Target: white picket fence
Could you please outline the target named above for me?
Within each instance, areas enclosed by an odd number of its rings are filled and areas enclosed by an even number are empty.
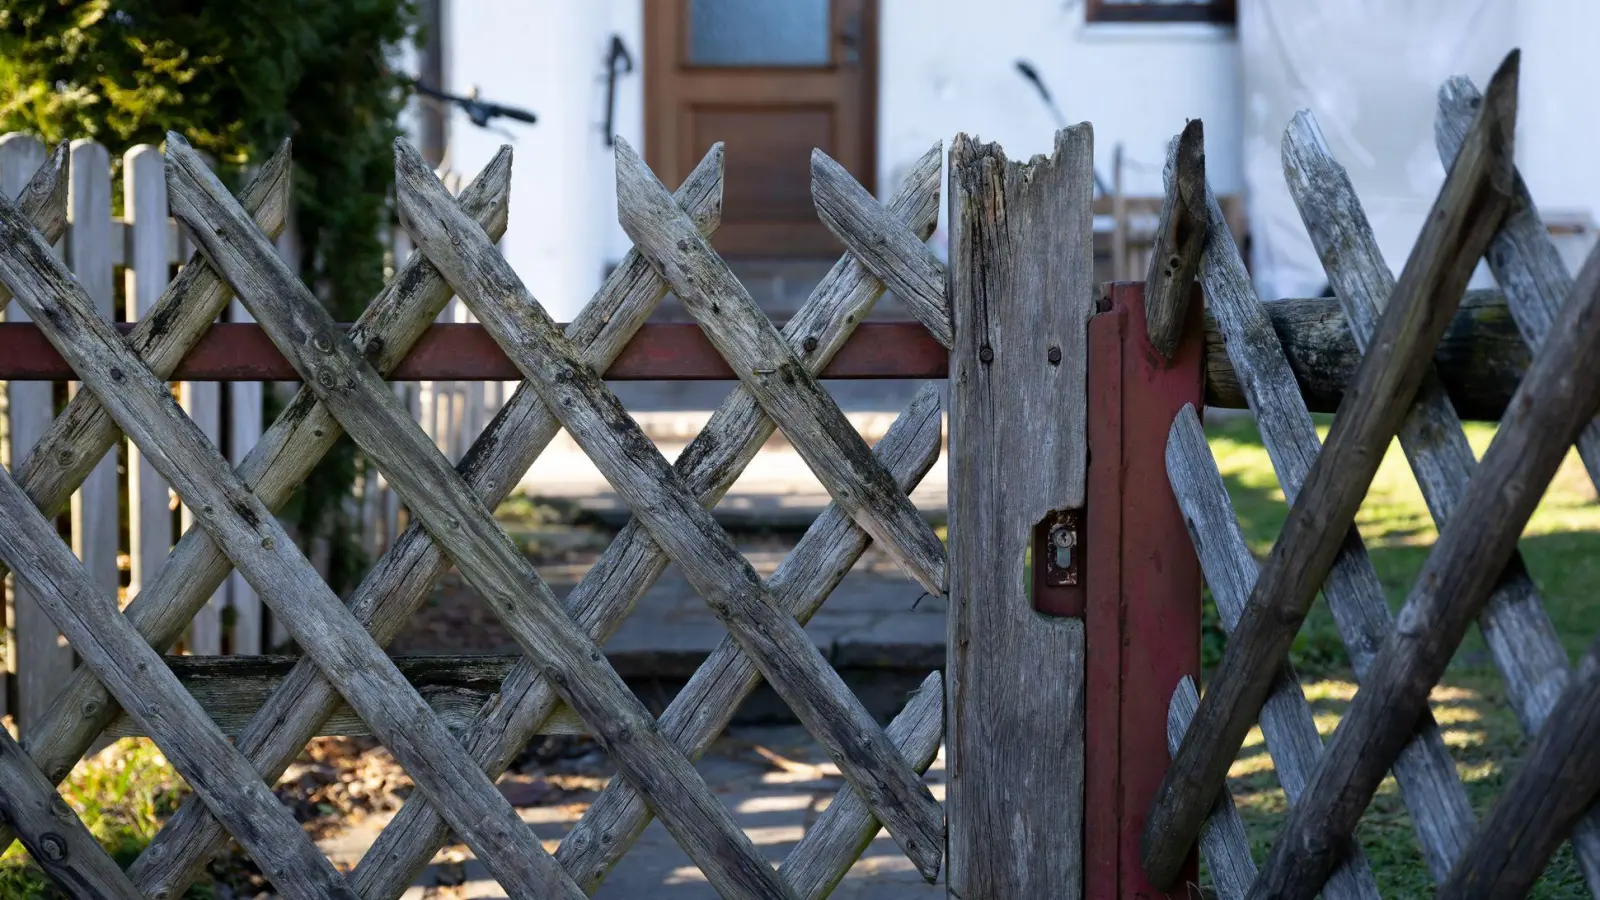
[[[157,147],[141,145],[124,153],[120,184],[113,184],[110,153],[94,140],[72,142],[68,230],[56,248],[108,320],[135,321],[148,313],[194,248],[169,215],[162,155]],[[163,567],[177,536],[192,523],[189,515],[153,468],[124,440],[120,452],[109,452],[73,497],[70,514],[73,548],[97,582],[126,602]],[[0,689],[0,715],[14,715],[13,724],[24,729],[45,708],[75,663],[73,653],[41,610],[8,579],[5,585],[5,656]],[[176,649],[193,654],[262,653],[288,640],[245,580],[235,572],[197,618]],[[426,382],[394,386],[445,454],[457,461],[502,403],[500,384]],[[187,382],[174,385],[180,404],[236,466],[253,447],[263,431],[265,384],[248,382]],[[26,458],[75,386],[39,382],[0,382],[0,463],[12,468]],[[406,522],[402,504],[375,471],[360,483],[352,500],[362,523],[362,548],[374,559],[393,541]],[[0,134],[0,190],[14,198],[47,156],[47,148],[33,135]],[[411,253],[402,229],[395,227],[391,273]],[[453,300],[439,321],[472,321],[460,303]],[[286,260],[297,256],[291,227],[277,242]],[[248,313],[235,299],[222,320],[251,321]],[[0,310],[0,320],[25,321],[27,315],[14,303]],[[122,190],[124,215],[113,217],[113,190]],[[311,547],[312,562],[326,566],[326,546]],[[299,385],[280,384],[285,400]]]

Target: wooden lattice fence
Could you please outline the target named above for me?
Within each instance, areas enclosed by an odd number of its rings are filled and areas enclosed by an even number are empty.
[[[0,200],[0,279],[89,390],[78,397],[103,440],[47,442],[21,476],[0,475],[0,555],[84,660],[22,747],[0,735],[0,805],[18,836],[60,885],[97,896],[178,897],[231,832],[285,896],[398,896],[453,831],[515,896],[580,896],[601,880],[653,816],[659,816],[713,884],[729,896],[825,896],[884,823],[921,872],[931,879],[943,865],[945,814],[921,780],[942,735],[942,689],[935,673],[885,732],[860,705],[800,628],[872,539],[930,591],[944,592],[944,547],[905,496],[936,459],[942,434],[936,391],[922,391],[874,451],[865,445],[815,379],[889,283],[947,345],[950,331],[941,266],[922,243],[936,222],[940,152],[929,151],[897,198],[882,207],[827,158],[815,160],[818,203],[851,250],[780,334],[704,242],[719,222],[721,147],[671,196],[626,147],[618,147],[624,222],[639,244],[564,335],[520,285],[491,242],[504,220],[510,153],[504,153],[456,200],[408,146],[397,146],[400,206],[419,249],[348,334],[339,328],[276,254],[262,230],[261,196],[233,199],[178,135],[169,136],[166,164],[171,207],[203,251],[128,341],[122,340],[48,248],[69,166],[58,149],[13,204]],[[762,677],[775,687],[827,749],[851,784],[777,871],[768,865],[691,765]],[[34,482],[68,492],[121,428],[193,509],[196,521],[159,575],[121,614],[41,515]],[[349,878],[335,871],[267,788],[343,702],[390,748],[420,789]],[[562,426],[575,436],[638,516],[562,605],[489,513]],[[621,352],[670,285],[743,382],[674,468],[657,453],[597,375]],[[171,398],[165,379],[213,321],[231,286],[306,385],[235,472]],[[343,430],[351,435],[404,497],[412,522],[344,606],[324,584],[271,515]],[[526,649],[489,701],[470,710],[459,741],[382,650],[453,560]],[[394,368],[455,292],[527,378],[455,469],[377,374]],[[226,688],[215,695],[233,714],[210,718],[154,648],[167,648],[233,566],[253,584],[306,652],[228,742],[218,722],[239,724],[239,703]],[[121,872],[51,788],[105,729],[153,737],[196,792],[131,868]],[[731,635],[659,721],[652,719],[596,649],[672,560],[725,622]],[[707,511],[779,426],[839,499],[764,585]],[[535,733],[591,729],[622,772],[552,857],[491,784]]]
[[[1515,542],[1572,442],[1593,478],[1600,476],[1596,425],[1589,420],[1600,398],[1600,252],[1594,252],[1575,280],[1568,274],[1512,162],[1518,62],[1513,53],[1482,94],[1460,77],[1442,87],[1435,137],[1449,176],[1398,281],[1387,268],[1347,175],[1331,157],[1310,113],[1297,115],[1283,138],[1284,172],[1362,356],[1325,445],[1319,441],[1290,367],[1212,203],[1210,232],[1198,277],[1292,510],[1270,556],[1258,566],[1245,544],[1196,414],[1188,410],[1174,422],[1168,445],[1168,472],[1230,639],[1223,662],[1198,706],[1192,684],[1183,684],[1172,700],[1170,740],[1174,757],[1144,831],[1143,863],[1155,884],[1169,884],[1197,834],[1222,897],[1376,897],[1373,873],[1351,834],[1382,779],[1393,770],[1441,897],[1523,896],[1559,844],[1569,838],[1590,888],[1600,894],[1600,819],[1587,810],[1600,784],[1592,742],[1595,651],[1573,672]],[[1478,624],[1532,748],[1484,823],[1477,823],[1427,700],[1473,620]],[[1476,461],[1432,356],[1480,256],[1487,258],[1532,356],[1484,459]],[[1441,534],[1397,618],[1393,616],[1352,521],[1385,447],[1397,434]],[[1286,651],[1319,588],[1330,606],[1362,686],[1324,749]],[[1258,874],[1222,780],[1256,714],[1292,813]]]

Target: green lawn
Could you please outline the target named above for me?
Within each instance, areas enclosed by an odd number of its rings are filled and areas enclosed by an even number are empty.
[[[1600,629],[1600,606],[1591,601],[1593,585],[1600,584],[1600,510],[1593,487],[1574,453],[1569,455],[1525,533],[1520,546],[1553,621],[1574,661]],[[1464,643],[1434,697],[1433,707],[1477,813],[1483,817],[1527,746],[1505,699],[1503,685],[1475,629]],[[1437,535],[1405,459],[1395,444],[1385,458],[1358,517],[1358,525],[1394,609],[1398,609]],[[1252,419],[1234,418],[1207,426],[1210,443],[1253,552],[1266,555],[1288,510]],[[1431,884],[1393,777],[1387,779],[1363,820],[1360,835],[1385,897],[1428,896]],[[1328,608],[1319,598],[1292,650],[1320,729],[1328,737],[1354,694],[1355,684]],[[1253,730],[1229,780],[1259,861],[1275,837],[1287,809],[1259,731]],[[1589,896],[1568,849],[1562,850],[1533,895],[1542,898]],[[1472,423],[1467,426],[1470,443],[1480,456],[1493,438],[1493,425]],[[1222,637],[1213,625],[1206,636],[1205,655],[1209,664],[1221,653]]]

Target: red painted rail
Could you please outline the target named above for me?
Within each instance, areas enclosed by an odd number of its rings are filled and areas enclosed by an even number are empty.
[[[861,324],[820,375],[825,379],[940,379],[948,375],[948,352],[917,322],[870,322]],[[653,323],[643,327],[604,375],[608,380],[733,380],[736,376],[695,324]],[[521,380],[521,374],[480,324],[438,324],[431,326],[388,379],[399,381],[432,380],[478,381]],[[205,381],[294,381],[299,377],[258,324],[214,324],[179,366],[172,380]],[[32,323],[0,323],[0,381],[76,380],[72,370]],[[121,323],[117,327],[126,333],[133,325]]]

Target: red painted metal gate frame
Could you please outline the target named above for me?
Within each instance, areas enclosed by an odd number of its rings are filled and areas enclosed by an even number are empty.
[[[1165,450],[1171,421],[1186,402],[1203,408],[1203,352],[1199,302],[1192,303],[1185,336],[1169,364],[1152,348],[1146,336],[1142,283],[1109,284],[1100,313],[1090,321],[1088,435],[1089,449],[1085,581],[1086,677],[1085,898],[1198,897],[1198,890],[1188,886],[1166,894],[1150,886],[1139,863],[1139,838],[1147,810],[1169,762],[1166,738],[1167,707],[1181,676],[1199,676],[1201,572],[1165,470]],[[1180,885],[1198,885],[1198,859],[1191,854]]]

